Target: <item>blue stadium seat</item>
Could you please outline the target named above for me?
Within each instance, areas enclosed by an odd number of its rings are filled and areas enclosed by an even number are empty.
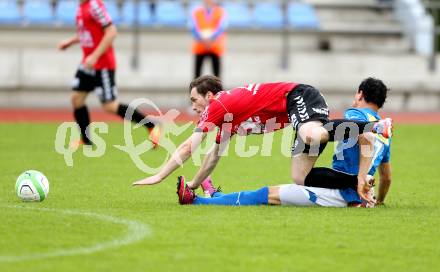
[[[0,0],[0,24],[18,24],[20,23],[22,18],[21,17],[19,7],[16,0]]]
[[[122,23],[128,25],[133,25],[135,20],[135,10],[138,14],[139,18],[139,24],[144,26],[153,24],[154,20],[149,4],[147,1],[139,1],[139,7],[136,8],[135,5],[134,1],[124,1],[124,3],[122,9]]]
[[[67,25],[75,25],[76,13],[78,6],[78,1],[76,0],[59,0],[56,7],[55,14],[56,20],[61,23]]]
[[[265,28],[281,28],[283,25],[283,14],[282,9],[280,5],[276,3],[266,2],[256,3],[253,13],[254,22],[255,22],[257,26]]]
[[[251,14],[249,8],[246,3],[242,2],[224,2],[223,6],[226,11],[228,20],[228,24],[230,27],[241,28],[250,27],[252,24],[252,19]]]
[[[105,6],[107,11],[111,17],[112,19],[113,25],[114,23],[116,25],[120,23],[121,19],[119,7],[116,1],[117,0],[107,0],[103,2]]]
[[[203,5],[203,2],[198,0],[192,0],[194,1],[190,1],[188,7],[188,14],[191,15],[196,8]]]
[[[156,20],[158,24],[165,26],[186,26],[187,15],[183,6],[180,1],[161,1],[157,3],[156,12]]]
[[[53,12],[51,2],[50,0],[25,0],[23,8],[23,13],[25,22],[32,24],[37,24],[44,25],[53,24],[54,20]]]
[[[289,3],[288,10],[288,20],[290,25],[296,28],[301,28],[314,29],[319,28],[319,21],[316,14],[314,7],[308,4],[303,3],[299,3],[293,2],[295,3]]]

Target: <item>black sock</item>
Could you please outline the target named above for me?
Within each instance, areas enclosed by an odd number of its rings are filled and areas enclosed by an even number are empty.
[[[145,116],[135,109],[133,112],[132,116],[132,120],[129,120],[136,123],[140,123],[145,117]],[[125,118],[126,111],[128,110],[128,105],[120,103],[117,112],[117,114],[123,118]],[[148,122],[144,124],[145,127],[150,129],[154,127],[156,125],[151,121]]]
[[[334,189],[344,189],[351,188],[355,190],[357,189],[357,176],[348,174],[329,168],[317,167],[312,169],[305,179],[304,186],[315,187]]]
[[[76,121],[80,128],[81,136],[84,143],[85,144],[92,144],[92,143],[86,132],[86,130],[90,123],[90,119],[88,110],[86,106],[85,106],[75,109],[74,110],[74,116]]]
[[[346,140],[352,138],[356,138],[365,131],[365,132],[372,131],[373,126],[377,122],[372,122],[360,121],[344,119],[333,119],[335,120],[330,120],[327,124],[323,124],[329,133],[329,141],[337,141]],[[356,131],[352,131],[350,136],[350,127],[354,127],[355,125],[358,129],[358,134],[354,133]],[[338,126],[342,124],[344,124],[339,130]],[[343,134],[342,132],[341,128],[344,128]],[[338,135],[335,134],[338,133]]]

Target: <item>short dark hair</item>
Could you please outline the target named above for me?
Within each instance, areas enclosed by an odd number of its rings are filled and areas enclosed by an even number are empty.
[[[379,79],[371,77],[368,78],[362,81],[358,89],[358,92],[362,91],[364,98],[366,102],[375,104],[376,105],[380,108],[382,108],[386,100],[388,90],[389,90],[385,84]]]
[[[190,83],[189,90],[190,91],[195,87],[198,93],[204,96],[210,91],[214,94],[216,94],[221,91],[223,91],[223,88],[221,80],[218,77],[210,75],[204,75],[206,76],[202,76],[195,79]]]

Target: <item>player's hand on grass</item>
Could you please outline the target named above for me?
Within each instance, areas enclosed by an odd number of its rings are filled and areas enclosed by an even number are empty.
[[[374,206],[380,206],[385,207],[386,206],[383,199],[376,199],[376,205]]]
[[[377,208],[377,206],[386,207],[385,203],[383,202],[379,202],[377,201],[375,205]]]
[[[361,199],[366,201],[370,204],[373,205],[377,202],[368,194],[371,189],[372,186],[369,184],[365,178],[358,177],[357,193],[361,198]]]
[[[87,57],[86,57],[84,61],[84,65],[86,69],[93,70],[95,65],[97,62],[98,58],[97,58],[92,54]]]
[[[155,175],[135,182],[131,185],[136,186],[153,185],[161,182],[162,180],[162,179],[159,175]]]

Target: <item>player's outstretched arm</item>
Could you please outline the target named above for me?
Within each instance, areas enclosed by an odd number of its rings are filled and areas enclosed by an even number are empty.
[[[388,162],[384,163],[382,163],[379,167],[379,172],[380,178],[378,194],[377,199],[377,204],[383,204],[386,196],[389,190],[391,183],[391,164]]]
[[[359,145],[359,165],[358,180],[357,191],[360,197],[364,200],[371,204],[375,204],[375,200],[370,198],[368,195],[368,191],[370,190],[370,186],[367,181],[367,176],[371,166],[374,155],[374,137],[375,137],[373,133],[364,133],[359,135],[358,139]]]
[[[187,140],[178,147],[171,157],[164,166],[159,172],[159,173],[153,176],[134,182],[132,186],[147,185],[153,185],[159,183],[167,177],[186,161],[191,155],[193,150],[194,151],[197,149],[207,134],[200,132],[194,132]]]
[[[93,52],[93,53],[88,56],[84,61],[84,65],[89,69],[93,69],[94,66],[98,60],[107,50],[112,44],[117,35],[117,31],[116,27],[112,24],[111,24],[104,28],[104,35],[102,39],[99,44]]]
[[[57,46],[59,50],[64,50],[77,43],[79,43],[79,39],[78,35],[75,35],[67,39],[63,40],[60,42],[59,42],[58,46]]]
[[[194,177],[192,181],[188,183],[188,185],[191,189],[195,189],[199,187],[204,180],[210,175],[215,168],[219,161],[221,156],[220,151],[220,144],[215,144],[213,148],[211,150],[205,157],[202,165]]]

